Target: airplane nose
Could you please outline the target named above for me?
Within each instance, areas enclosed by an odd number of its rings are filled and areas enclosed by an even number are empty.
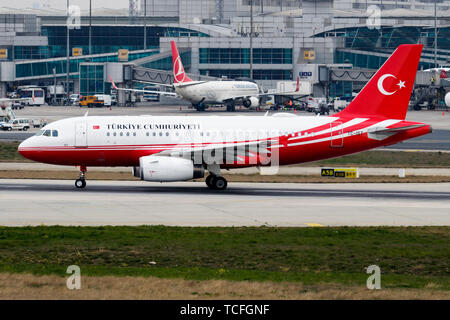
[[[32,158],[31,156],[33,152],[32,147],[32,143],[30,140],[33,138],[29,138],[24,141],[18,146],[18,152],[24,157],[32,160]]]

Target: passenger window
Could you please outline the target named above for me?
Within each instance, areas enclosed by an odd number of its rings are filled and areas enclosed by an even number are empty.
[[[123,132],[120,132],[120,136],[123,136]]]
[[[46,136],[50,137],[51,135],[51,130],[46,130],[43,135]]]
[[[110,133],[108,131],[107,134],[108,138],[110,135]]]
[[[166,136],[169,136],[169,132],[166,132]]]
[[[162,136],[164,134],[161,132],[160,131],[159,136]]]
[[[133,136],[136,136],[136,132],[135,133],[134,131]]]
[[[156,132],[153,132],[153,136],[156,136]]]
[[[131,135],[130,134],[128,131],[126,134],[127,137]]]
[[[146,134],[147,138],[149,136],[149,132],[147,132]]]
[[[115,132],[114,131],[113,136],[116,136],[118,134]]]
[[[58,137],[58,131],[57,130],[53,130],[52,132],[52,136],[54,137]]]

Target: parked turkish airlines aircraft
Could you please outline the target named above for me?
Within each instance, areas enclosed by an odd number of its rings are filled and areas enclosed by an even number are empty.
[[[206,181],[209,188],[221,190],[227,188],[227,181],[221,176],[221,170],[253,166],[264,166],[268,169],[275,168],[279,165],[286,165],[337,157],[395,143],[430,133],[431,126],[423,123],[404,121],[423,45],[401,45],[383,65],[346,109],[335,115],[326,117],[318,116],[312,117],[278,114],[271,116],[133,116],[78,117],[56,121],[44,127],[39,133],[20,144],[19,152],[28,159],[51,164],[81,166],[80,178],[75,183],[78,188],[86,187],[85,176],[86,168],[92,166],[133,166],[134,175],[146,181],[180,181],[203,177],[205,170],[210,171]]]
[[[110,77],[113,87],[117,90],[129,91],[174,96],[179,96],[193,104],[191,105],[199,111],[205,111],[205,105],[212,104],[221,104],[227,106],[227,111],[235,111],[235,107],[236,103],[241,102],[247,108],[260,106],[261,98],[270,94],[261,92],[262,91],[256,83],[249,81],[236,81],[232,80],[210,81],[193,81],[185,72],[178,50],[174,41],[171,41],[174,81],[173,85],[168,86],[174,88],[175,93],[171,92],[131,89],[118,88]],[[297,79],[297,87],[296,91],[299,91],[299,79]],[[277,93],[271,93],[272,95]]]

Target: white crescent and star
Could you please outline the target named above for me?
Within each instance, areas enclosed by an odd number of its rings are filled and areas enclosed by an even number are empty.
[[[185,74],[184,69],[181,62],[180,56],[178,56],[175,61],[174,65],[174,69],[175,77],[178,82],[183,82],[185,77]]]
[[[390,92],[386,91],[383,86],[383,84],[384,80],[390,77],[397,79],[394,75],[390,74],[384,74],[379,78],[377,83],[378,89],[383,95],[391,95],[395,93],[399,90],[406,87],[405,85],[405,81],[403,81],[399,80],[399,84],[398,82],[397,85],[399,88],[400,89]]]

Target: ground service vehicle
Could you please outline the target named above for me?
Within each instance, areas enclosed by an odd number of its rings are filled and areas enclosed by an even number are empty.
[[[14,119],[13,119],[8,122],[4,124],[3,123],[2,129],[7,131],[16,130],[26,131],[30,128],[30,124],[28,119],[18,118]]]
[[[103,101],[103,106],[111,106],[112,104],[112,99],[110,95],[106,95],[99,94],[95,95],[99,101]]]
[[[22,87],[18,87],[17,93],[20,97],[22,102],[26,105],[33,106],[40,106],[45,104],[45,96],[44,91],[42,88],[35,86],[20,86]]]
[[[89,96],[82,96],[79,101],[79,106],[82,107],[90,107],[88,108],[95,107],[103,107],[104,105],[104,101],[99,99],[98,98],[97,96],[93,95]]]

